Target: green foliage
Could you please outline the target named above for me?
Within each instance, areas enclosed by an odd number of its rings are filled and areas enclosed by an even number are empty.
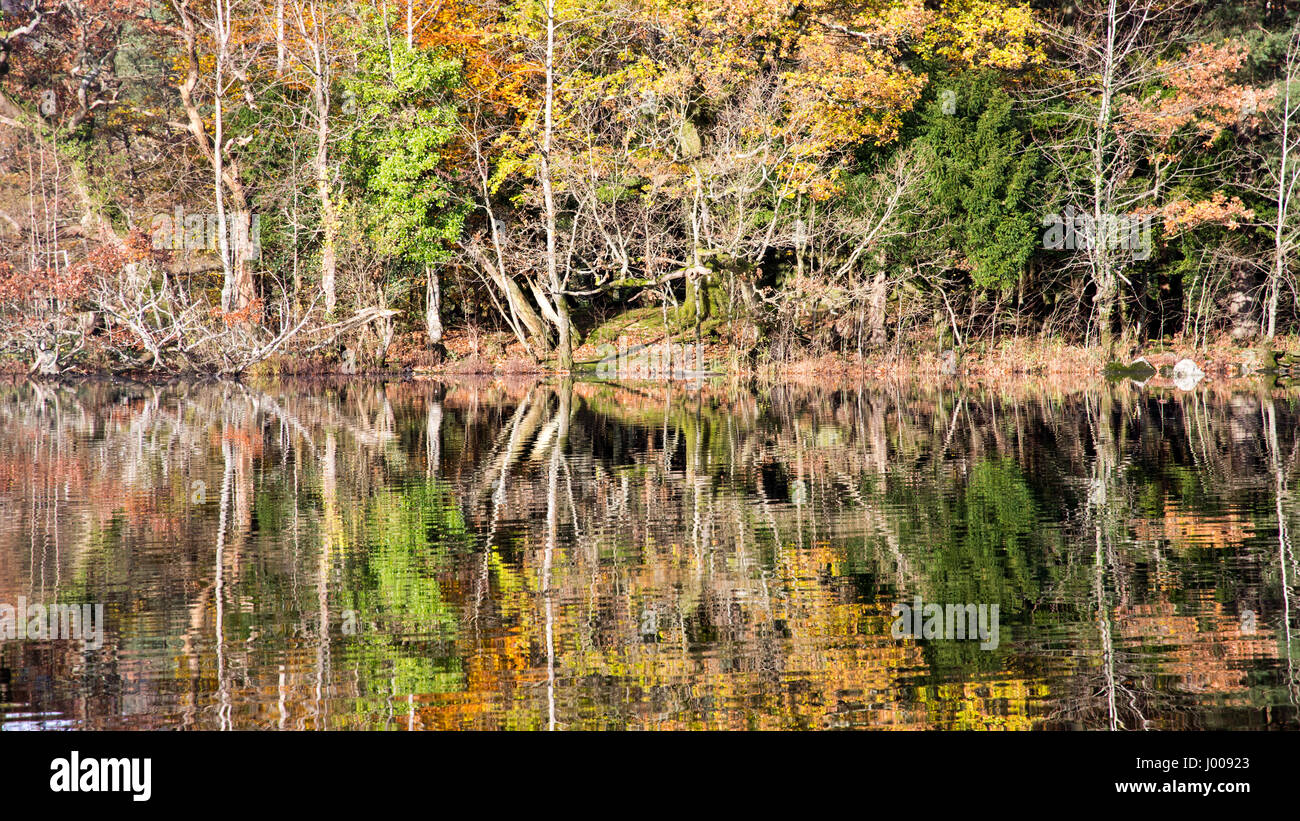
[[[460,235],[466,212],[448,178],[445,151],[457,132],[455,109],[449,95],[459,82],[460,64],[435,50],[407,47],[395,41],[390,54],[382,36],[367,38],[368,49],[361,54],[358,73],[344,80],[343,104],[354,124],[345,141],[349,180],[366,234],[382,254],[427,266],[448,258],[448,245]]]
[[[978,287],[1005,289],[1016,285],[1036,245],[1038,223],[1030,207],[1031,192],[1038,175],[1037,149],[1027,146],[1009,95],[998,85],[996,76],[988,72],[958,75],[937,81],[938,94],[924,107],[918,140],[927,148],[930,159],[925,195],[932,213],[926,216],[940,229],[937,234],[969,262],[972,282]]]
[[[456,612],[440,581],[468,540],[468,532],[449,488],[435,480],[376,494],[365,507],[366,546],[347,557],[347,587],[341,598],[345,609],[356,613],[357,621],[352,639],[356,664],[379,681],[391,680],[392,694],[446,692],[462,687],[462,673],[457,659],[427,652],[429,647],[450,644],[456,636]]]

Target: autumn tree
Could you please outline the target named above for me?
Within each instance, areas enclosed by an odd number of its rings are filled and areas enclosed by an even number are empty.
[[[460,236],[465,211],[459,195],[454,191],[446,165],[449,144],[458,134],[457,117],[451,95],[460,78],[459,62],[442,56],[438,50],[408,46],[400,39],[389,48],[375,38],[359,54],[357,70],[343,81],[355,123],[345,142],[346,177],[356,188],[355,200],[363,227],[379,252],[396,265],[409,266],[419,271],[425,283],[425,330],[431,345],[441,345],[442,327],[438,268],[448,261],[451,246]]]

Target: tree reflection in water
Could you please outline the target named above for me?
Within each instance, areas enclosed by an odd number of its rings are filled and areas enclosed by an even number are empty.
[[[1206,385],[1191,394],[1114,385],[1005,389],[944,385],[758,386],[484,381],[356,382],[13,385],[0,387],[0,602],[104,602],[108,619],[103,649],[63,640],[0,642],[0,719],[10,726],[326,729],[533,728],[1295,728],[1300,692],[1292,611],[1300,576],[1289,534],[1298,509],[1290,490],[1298,467],[1297,398],[1246,383]],[[891,638],[892,606],[919,595],[927,602],[999,604],[1002,638],[991,651],[972,641]]]

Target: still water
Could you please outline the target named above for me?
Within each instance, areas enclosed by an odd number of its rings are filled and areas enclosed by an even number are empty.
[[[1300,400],[1250,383],[1205,385],[1192,392],[1102,384],[998,389],[967,385],[748,386],[482,381],[353,381],[334,383],[0,385],[0,726],[6,728],[347,729],[1293,729],[1300,725],[1300,570],[1289,534],[1299,517]],[[986,637],[935,619],[932,631],[899,613],[926,604],[972,606]],[[86,605],[79,635],[29,632],[22,619],[53,605]]]

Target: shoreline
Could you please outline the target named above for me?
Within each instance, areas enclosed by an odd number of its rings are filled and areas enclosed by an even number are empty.
[[[37,377],[10,361],[0,371],[6,379],[50,382],[116,380],[155,384],[185,381],[284,379],[304,380],[382,379],[527,378],[569,377],[598,381],[637,381],[691,383],[723,379],[766,380],[903,381],[914,379],[972,381],[1084,379],[1128,379],[1158,387],[1169,380],[1171,368],[1181,359],[1191,359],[1209,381],[1263,377],[1300,378],[1300,337],[1278,337],[1272,345],[1241,345],[1225,340],[1201,348],[1169,342],[1131,348],[1131,357],[1108,363],[1101,347],[1018,336],[971,346],[953,361],[932,349],[900,348],[862,357],[841,353],[751,364],[743,361],[729,345],[717,341],[703,345],[704,373],[668,375],[642,370],[597,373],[600,352],[589,341],[575,350],[575,368],[568,372],[522,357],[517,345],[473,351],[467,334],[452,332],[445,337],[446,358],[440,364],[431,364],[427,352],[407,346],[398,347],[380,368],[348,370],[322,359],[303,361],[286,356],[271,359],[235,377],[153,370],[70,369],[55,376]],[[1136,380],[1127,368],[1137,362],[1147,362],[1153,372]],[[666,343],[662,338],[635,343],[647,347]]]

